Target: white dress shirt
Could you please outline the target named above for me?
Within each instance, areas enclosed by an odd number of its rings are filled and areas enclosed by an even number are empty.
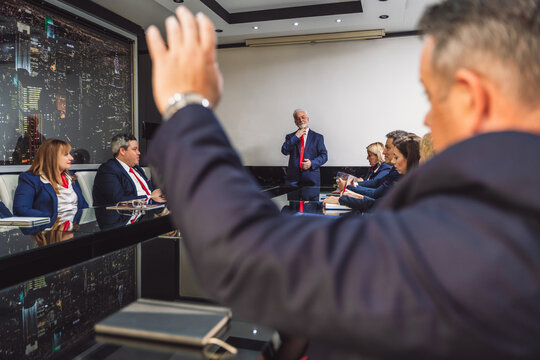
[[[57,217],[61,222],[68,221],[72,222],[75,214],[77,213],[78,201],[78,197],[76,193],[73,188],[72,183],[71,176],[65,175],[68,182],[68,187],[66,188],[59,184],[58,183],[57,206],[58,213]],[[50,183],[49,181],[42,177],[39,177],[43,183]]]
[[[309,128],[306,129],[306,134],[304,136],[304,149],[307,142],[307,137],[309,132]]]

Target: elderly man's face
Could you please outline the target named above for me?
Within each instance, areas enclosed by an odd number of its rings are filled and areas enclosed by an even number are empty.
[[[299,111],[296,115],[295,120],[294,118],[296,126],[300,128],[304,128],[308,126],[309,121],[309,117],[307,115],[304,111]]]
[[[436,43],[432,37],[427,37],[425,41],[421,57],[420,72],[421,80],[425,88],[431,107],[425,118],[425,125],[431,129],[433,143],[436,151],[440,151],[453,144],[466,138],[471,136],[467,131],[463,123],[463,118],[459,112],[461,106],[464,99],[457,83],[443,84],[440,79],[433,72],[431,64],[432,54]]]

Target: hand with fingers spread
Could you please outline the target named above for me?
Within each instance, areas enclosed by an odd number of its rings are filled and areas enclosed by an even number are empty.
[[[220,99],[222,87],[222,77],[216,61],[216,41],[214,27],[211,21],[200,12],[195,17],[185,6],[180,6],[176,11],[176,17],[172,16],[166,19],[167,45],[156,27],[151,25],[147,30],[146,37],[150,55],[152,60],[153,76],[153,92],[156,105],[162,115],[169,105],[168,100],[176,93],[197,93],[208,99],[212,108],[216,106]]]

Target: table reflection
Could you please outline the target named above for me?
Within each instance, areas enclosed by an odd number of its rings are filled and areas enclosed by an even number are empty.
[[[20,227],[4,226],[0,227],[0,258],[6,257],[46,246],[68,241],[72,241],[102,231],[128,226],[153,219],[159,216],[163,216],[169,213],[162,208],[153,210],[134,212],[129,212],[113,210],[107,210],[105,207],[83,209],[73,214],[67,214],[62,217],[59,216],[56,221],[32,227]]]

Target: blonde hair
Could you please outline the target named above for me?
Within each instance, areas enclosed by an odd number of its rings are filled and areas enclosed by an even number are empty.
[[[377,161],[379,165],[383,163],[384,161],[384,157],[383,153],[384,149],[384,145],[378,141],[367,146],[366,148],[368,152],[376,156],[377,156]]]
[[[62,183],[61,178],[61,174],[59,170],[58,163],[59,156],[61,153],[65,154],[71,152],[71,146],[65,141],[57,139],[48,139],[41,144],[34,158],[32,165],[28,171],[33,173],[35,175],[41,176],[51,183],[55,192],[58,194],[58,185]],[[71,177],[72,182],[76,181],[76,176],[71,175],[67,170],[63,173]]]
[[[431,133],[426,133],[423,137],[420,142],[420,161],[423,163],[427,161],[432,158],[435,154],[435,152],[432,141]]]

